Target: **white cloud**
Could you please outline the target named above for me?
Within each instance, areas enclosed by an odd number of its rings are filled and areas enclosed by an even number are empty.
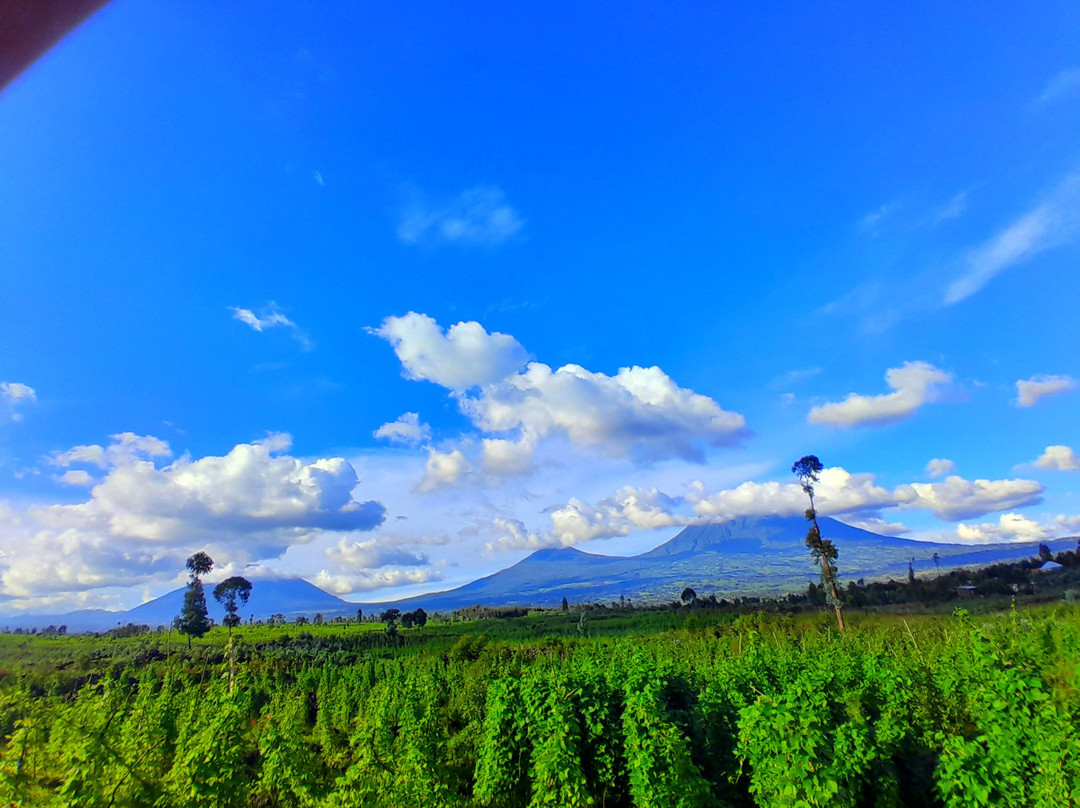
[[[531,549],[538,549],[544,547],[555,546],[557,543],[551,535],[529,532],[521,520],[509,518],[496,517],[492,521],[493,528],[500,533],[499,538],[494,542],[489,542],[485,547],[489,555],[498,550]]]
[[[633,530],[661,528],[688,524],[695,520],[676,512],[682,502],[656,489],[644,490],[625,486],[612,497],[598,501],[595,506],[572,497],[566,505],[551,512],[552,529],[551,536],[556,543],[566,546],[593,539],[628,535]]]
[[[488,549],[507,549],[527,547],[569,546],[594,539],[626,536],[635,531],[729,521],[741,517],[803,515],[809,503],[799,482],[747,482],[735,487],[709,493],[701,482],[690,483],[684,496],[672,496],[660,490],[626,487],[594,504],[573,497],[562,507],[550,509],[551,528],[543,533],[530,532],[519,520],[503,519],[497,524],[502,536]],[[885,535],[897,535],[910,532],[906,525],[880,517],[880,510],[929,510],[940,519],[950,521],[976,517],[991,512],[1008,510],[1040,501],[1043,486],[1028,480],[969,481],[953,476],[941,483],[901,485],[891,490],[877,484],[875,474],[863,473],[853,474],[840,467],[824,468],[815,487],[815,506],[820,515],[841,517],[846,523]]]
[[[445,333],[434,319],[426,315],[410,312],[403,317],[387,317],[380,327],[369,332],[389,341],[403,366],[406,377],[417,380],[428,380],[452,390],[461,390],[498,381],[520,369],[527,359],[526,350],[511,336],[495,332],[489,333],[476,321],[460,322],[451,326]]]
[[[66,485],[73,486],[92,486],[96,481],[87,471],[80,469],[78,470],[68,470],[58,477],[59,481]]]
[[[535,442],[527,436],[517,441],[485,438],[482,442],[482,462],[485,471],[499,478],[510,475],[518,475],[530,473],[535,467],[534,454]]]
[[[353,466],[340,457],[305,462],[283,454],[290,447],[290,436],[277,434],[260,441],[235,446],[228,454],[193,460],[186,456],[162,468],[144,456],[124,454],[139,446],[143,452],[166,452],[168,447],[152,438],[122,432],[112,446],[101,451],[110,469],[85,502],[71,505],[32,506],[21,512],[0,511],[0,593],[19,597],[167,580],[176,575],[191,551],[205,549],[222,563],[234,565],[280,557],[290,546],[307,543],[326,533],[370,530],[383,522],[385,510],[378,502],[358,502],[351,497],[359,481]]]
[[[845,524],[885,536],[899,536],[910,532],[910,528],[899,522],[889,522],[878,516],[858,517],[846,515],[842,518]]]
[[[448,452],[441,452],[428,446],[428,457],[424,475],[417,487],[417,491],[423,493],[429,492],[441,487],[452,486],[459,482],[471,469],[470,464],[460,449],[454,449]]]
[[[442,580],[442,572],[429,568],[415,568],[406,570],[398,569],[387,569],[374,572],[360,572],[346,575],[334,574],[325,569],[321,570],[310,581],[323,590],[340,596],[362,591],[368,591],[412,584],[417,585]]]
[[[1061,99],[1080,95],[1080,68],[1072,68],[1063,70],[1051,78],[1040,94],[1032,103],[1032,108],[1039,108]]]
[[[1071,447],[1063,445],[1047,446],[1042,455],[1035,461],[1034,465],[1042,469],[1066,471],[1075,471],[1080,470],[1080,457],[1077,457]]]
[[[698,462],[703,459],[702,445],[719,446],[736,444],[744,435],[745,419],[738,413],[725,411],[711,398],[680,387],[659,368],[623,367],[613,376],[589,371],[578,365],[566,365],[554,371],[545,364],[533,362],[525,371],[484,387],[477,395],[460,398],[461,409],[485,433],[502,433],[516,431],[533,440],[548,436],[567,437],[575,447],[595,449],[603,454],[650,460],[678,457]]]
[[[959,524],[956,529],[956,538],[962,543],[992,543],[1040,541],[1050,537],[1045,526],[1016,513],[1007,513],[1000,516],[998,523],[987,523],[974,525]]]
[[[1075,236],[1080,218],[1080,175],[1073,175],[1066,178],[1043,203],[1029,211],[967,256],[967,270],[947,287],[943,301],[945,305],[955,304],[980,291],[987,283],[1004,270],[1050,248],[1070,242]]]
[[[36,394],[33,388],[25,384],[17,382],[0,382],[0,396],[11,401],[36,401]]]
[[[862,425],[880,425],[892,423],[908,418],[922,405],[933,400],[938,385],[946,384],[952,381],[953,376],[925,362],[907,362],[902,367],[889,369],[884,377],[894,392],[875,396],[866,396],[852,393],[842,402],[813,407],[807,421],[836,427],[850,427]]]
[[[626,367],[611,376],[571,364],[555,370],[540,362],[531,362],[523,372],[517,372],[527,356],[524,348],[510,335],[487,332],[478,322],[460,322],[444,332],[435,320],[425,315],[410,313],[404,317],[389,317],[375,333],[391,342],[408,378],[431,380],[451,390],[462,412],[487,436],[510,434],[508,438],[487,437],[481,442],[482,458],[475,463],[493,474],[521,474],[532,468],[532,454],[541,438],[567,438],[576,448],[587,448],[608,456],[629,456],[646,461],[677,457],[701,462],[704,447],[736,444],[745,434],[744,416],[723,410],[713,399],[680,387],[659,368]],[[429,472],[420,490],[458,481],[468,461],[434,451],[429,458]]]
[[[1038,503],[1045,488],[1035,481],[1019,479],[1003,480],[978,479],[970,481],[958,476],[949,476],[941,483],[915,483],[900,486],[894,491],[898,505],[906,508],[927,509],[940,519],[949,521],[973,518],[995,511],[1001,511]]]
[[[393,443],[397,443],[410,446],[415,446],[429,440],[431,436],[431,430],[428,424],[420,422],[418,413],[412,412],[406,412],[400,416],[395,421],[386,423],[381,426],[373,433],[374,437],[388,440]]]
[[[926,473],[932,477],[942,477],[956,470],[956,465],[952,460],[941,458],[934,458],[929,461],[926,466]]]
[[[505,200],[505,196],[498,188],[478,187],[466,191],[444,204],[435,204],[428,200],[418,198],[403,208],[397,230],[398,237],[404,244],[427,244],[450,243],[495,245],[505,241],[521,231],[525,222]]]
[[[167,442],[153,436],[143,436],[130,432],[111,434],[111,443],[106,447],[96,444],[76,446],[62,452],[55,452],[48,458],[48,462],[53,465],[66,468],[75,465],[93,465],[103,469],[137,461],[141,459],[166,458],[172,456],[172,451]]]
[[[233,318],[248,325],[255,331],[260,332],[273,328],[282,327],[290,330],[292,337],[306,350],[311,350],[312,342],[294,321],[278,310],[277,304],[272,301],[258,315],[251,309],[235,307],[228,307],[233,313]]]
[[[23,415],[19,408],[31,403],[35,403],[37,399],[35,390],[26,384],[18,382],[5,382],[0,382],[0,422],[5,420],[16,421],[22,420]]]
[[[1052,376],[1048,375],[1038,375],[1026,380],[1017,380],[1016,385],[1018,396],[1016,400],[1017,406],[1028,407],[1032,406],[1044,397],[1061,393],[1074,389],[1077,385],[1076,380],[1069,376],[1065,375]]]
[[[352,541],[342,538],[333,546],[326,549],[325,554],[341,569],[355,573],[390,566],[425,566],[429,564],[427,557],[392,544],[384,539],[371,539],[364,541]]]
[[[1053,523],[1055,528],[1060,536],[1067,536],[1074,535],[1080,531],[1080,515],[1071,516],[1059,515],[1054,518]]]
[[[759,482],[748,481],[734,488],[707,495],[700,486],[695,486],[687,498],[694,506],[694,511],[697,515],[718,521],[744,516],[783,515],[799,515],[805,512],[809,502],[799,483]],[[853,474],[840,467],[831,467],[823,470],[815,487],[815,506],[822,515],[830,515],[895,506],[898,502],[895,493],[877,484],[875,475],[865,473]]]

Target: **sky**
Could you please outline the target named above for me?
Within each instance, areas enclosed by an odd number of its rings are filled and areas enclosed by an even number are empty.
[[[0,613],[131,607],[179,585],[186,556],[204,549],[216,560],[215,575],[301,576],[346,599],[373,601],[449,588],[510,565],[541,546],[623,555],[650,549],[690,524],[765,514],[801,514],[806,502],[789,469],[810,452],[827,466],[817,489],[820,511],[885,534],[952,542],[1028,541],[1080,534],[1080,340],[1080,6],[1068,2],[1005,6],[918,3],[890,9],[836,3],[737,9],[724,4],[234,3],[216,7],[158,0],[113,0],[0,94]]]

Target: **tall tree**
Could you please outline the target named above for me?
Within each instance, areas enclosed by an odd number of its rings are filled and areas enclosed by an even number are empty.
[[[811,523],[805,542],[811,553],[814,560],[820,567],[822,582],[831,598],[840,630],[846,629],[836,583],[837,567],[832,563],[838,556],[837,548],[831,540],[823,539],[816,517],[814,498],[814,484],[819,481],[824,466],[815,455],[807,455],[799,459],[792,467],[792,472],[799,480],[802,488],[809,498],[810,506],[805,512],[805,516]]]
[[[187,635],[189,648],[193,637],[200,638],[208,632],[211,626],[208,614],[206,599],[200,576],[211,571],[213,566],[213,560],[204,552],[198,552],[187,559],[186,566],[190,575],[180,615],[174,619],[173,626],[181,633]]]
[[[690,587],[686,587],[682,592],[680,598],[683,604],[691,604],[697,600],[697,596],[695,590]]]
[[[253,586],[247,579],[237,576],[233,576],[219,583],[213,590],[213,597],[225,607],[226,615],[222,623],[228,628],[230,640],[233,627],[240,625],[241,619],[238,614],[239,607],[248,603]]]
[[[188,558],[186,562],[186,568],[190,571],[192,579],[200,579],[202,575],[208,574],[213,569],[213,561],[207,553],[200,551]]]

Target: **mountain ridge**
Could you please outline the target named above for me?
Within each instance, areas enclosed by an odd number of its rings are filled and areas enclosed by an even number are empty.
[[[354,617],[358,608],[369,614],[389,608],[447,611],[476,605],[556,607],[564,597],[573,602],[608,602],[626,597],[636,602],[672,601],[686,585],[703,595],[712,590],[719,598],[746,595],[778,595],[801,590],[819,577],[804,546],[806,522],[802,517],[752,517],[688,527],[649,551],[632,556],[613,556],[589,553],[575,547],[541,548],[512,565],[456,588],[382,602],[347,601],[322,590],[304,579],[256,579],[250,602],[239,611],[243,619],[265,619],[280,613],[288,619],[320,613],[327,619],[339,616]],[[932,558],[936,552],[941,569],[1014,560],[1034,556],[1038,542],[978,545],[934,543],[881,535],[823,516],[819,521],[824,536],[838,542],[841,581],[885,576],[906,577],[911,558],[916,572],[934,572],[939,568]],[[70,632],[103,631],[121,624],[169,625],[181,607],[184,589],[180,588],[126,611],[82,610],[61,614],[0,617],[0,627],[27,628],[66,624]],[[1054,550],[1072,549],[1076,538],[1046,541]],[[220,623],[225,610],[208,597],[209,614]]]

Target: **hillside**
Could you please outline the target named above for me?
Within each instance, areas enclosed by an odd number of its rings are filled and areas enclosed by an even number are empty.
[[[739,518],[725,523],[686,527],[670,540],[647,552],[631,557],[596,555],[573,548],[541,549],[508,568],[451,590],[380,603],[344,601],[300,579],[256,580],[250,603],[240,612],[245,619],[264,620],[279,612],[290,620],[299,615],[354,616],[358,607],[369,613],[391,607],[445,611],[476,605],[498,606],[527,605],[553,608],[565,597],[570,602],[612,602],[624,597],[634,602],[671,601],[687,586],[692,586],[701,597],[711,593],[719,597],[778,595],[801,590],[819,578],[805,547],[806,521],[800,517]],[[912,559],[917,574],[932,574],[958,566],[985,565],[1035,556],[1038,543],[975,545],[932,543],[879,535],[829,518],[819,520],[824,536],[837,542],[841,581],[887,576],[905,578]],[[71,631],[100,631],[131,622],[153,626],[168,625],[180,609],[184,589],[177,589],[127,612],[86,611],[57,615],[29,616],[0,620],[8,628],[66,624]],[[1076,547],[1075,538],[1048,542],[1055,552]],[[207,593],[211,616],[220,622],[225,612]]]

